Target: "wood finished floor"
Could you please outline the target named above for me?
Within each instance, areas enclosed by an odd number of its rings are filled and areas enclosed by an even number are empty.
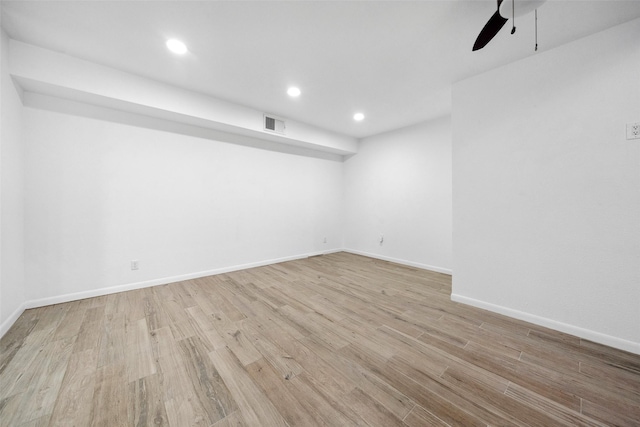
[[[450,276],[344,253],[339,253],[24,311],[25,312],[0,342],[0,425],[5,426],[226,426],[555,426],[640,426],[640,357],[567,335],[450,301]]]

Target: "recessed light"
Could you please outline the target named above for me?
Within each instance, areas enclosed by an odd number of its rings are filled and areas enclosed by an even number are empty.
[[[287,90],[287,94],[292,97],[298,97],[301,93],[300,89],[296,87],[291,87]]]
[[[167,48],[174,53],[179,54],[183,54],[187,52],[187,48],[185,44],[182,42],[178,40],[174,39],[169,39],[166,43]]]
[[[357,121],[362,121],[365,117],[363,113],[356,113],[355,115],[354,113],[353,119]]]

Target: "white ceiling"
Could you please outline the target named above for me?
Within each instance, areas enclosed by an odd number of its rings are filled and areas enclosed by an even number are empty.
[[[516,18],[517,32],[510,36],[510,22],[487,47],[474,53],[471,49],[477,35],[496,8],[496,1],[346,1],[340,2],[278,1],[198,1],[10,1],[2,0],[2,25],[11,38],[122,70],[358,138],[368,136],[447,114],[451,109],[450,91],[451,83],[534,54],[534,14]],[[538,10],[539,54],[554,47],[633,19],[640,17],[640,1],[604,1],[550,0]],[[175,37],[184,41],[191,52],[180,57],[168,52],[164,45],[166,39]],[[299,86],[303,94],[295,100],[287,96],[286,90],[289,85]],[[358,124],[351,119],[355,111],[362,111],[367,118]]]

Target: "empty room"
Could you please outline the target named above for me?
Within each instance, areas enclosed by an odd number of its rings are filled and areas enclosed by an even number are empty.
[[[292,426],[640,426],[640,0],[250,1],[1,1],[0,139],[0,426],[7,426]]]

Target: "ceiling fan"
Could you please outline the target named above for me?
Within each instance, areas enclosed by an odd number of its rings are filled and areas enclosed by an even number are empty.
[[[514,34],[516,30],[515,23],[515,17],[524,15],[534,10],[537,12],[537,8],[547,0],[497,0],[497,10],[488,21],[478,36],[475,42],[472,50],[475,51],[483,48],[494,38],[510,18],[512,19],[512,27],[511,34]],[[536,49],[537,51],[537,42]]]

